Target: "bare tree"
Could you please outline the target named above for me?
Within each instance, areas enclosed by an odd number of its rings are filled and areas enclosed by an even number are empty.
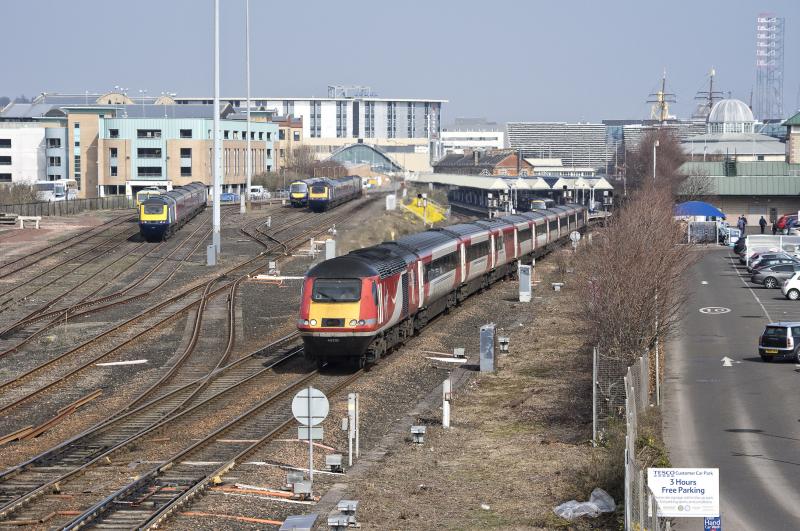
[[[628,149],[625,159],[627,186],[629,190],[635,190],[654,180],[653,173],[653,144],[659,142],[656,151],[656,181],[660,187],[666,187],[677,195],[680,186],[686,177],[679,170],[687,158],[675,133],[668,129],[656,129],[645,134],[636,149]]]
[[[317,177],[340,177],[347,174],[346,167],[337,161],[329,160],[317,161],[315,152],[311,146],[300,146],[293,151],[286,169],[300,178]]]
[[[676,325],[679,310],[684,302],[683,275],[687,267],[692,263],[694,254],[692,248],[682,244],[684,232],[673,216],[674,201],[671,190],[647,182],[635,191],[624,205],[617,210],[606,226],[593,231],[592,241],[582,252],[581,268],[577,271],[583,298],[588,306],[585,314],[593,340],[607,355],[629,364],[651,344],[657,334],[661,337],[669,335]]]
[[[707,171],[702,170],[692,169],[685,177],[680,184],[677,194],[682,201],[699,200],[704,200],[709,196],[714,194],[714,187]]]
[[[32,203],[37,201],[37,191],[35,185],[22,183],[13,183],[9,184],[0,185],[0,205],[4,205],[28,203]]]

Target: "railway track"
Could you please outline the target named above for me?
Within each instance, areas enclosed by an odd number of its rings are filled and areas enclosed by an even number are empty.
[[[266,265],[262,263],[242,274],[232,276],[238,270],[271,257],[264,252],[240,264],[233,266],[205,284],[197,284],[133,316],[112,328],[84,341],[63,353],[41,363],[12,379],[0,384],[0,411],[0,417],[5,417],[8,428],[5,433],[17,432],[31,426],[30,419],[47,420],[35,399],[48,392],[59,391],[59,397],[68,403],[80,400],[86,391],[77,386],[71,384],[70,380],[111,356],[120,353],[144,339],[146,335],[158,330],[187,311],[203,305],[206,301],[261,270]],[[136,402],[140,403],[169,388],[194,377],[202,370],[208,371],[214,368],[205,357],[190,357],[195,345],[191,344],[169,371]],[[100,340],[117,345],[86,356],[77,356],[90,348],[96,348]],[[322,232],[317,228],[304,230],[287,241],[304,240],[307,235]],[[195,300],[184,304],[183,299],[202,289],[204,293]],[[196,312],[195,317],[195,329],[202,317],[203,312]],[[326,223],[332,219],[337,220],[346,214],[340,214],[325,219]],[[290,226],[297,226],[308,219],[303,217]],[[130,328],[134,335],[125,339]],[[197,330],[192,336],[196,342]],[[53,371],[57,365],[62,371]],[[281,227],[282,232],[291,227]],[[21,407],[25,409],[25,413],[20,412]]]
[[[72,530],[90,526],[133,529],[151,529],[161,524],[172,514],[199,494],[218,477],[234,467],[276,437],[293,422],[290,405],[295,392],[301,387],[313,385],[331,396],[359,377],[361,373],[342,375],[322,375],[315,371],[301,377],[186,449],[181,451],[157,467],[107,497],[70,522],[64,529]]]
[[[83,475],[93,466],[109,462],[114,453],[122,450],[147,437],[167,430],[179,420],[207,415],[211,405],[221,406],[220,401],[238,390],[245,396],[256,388],[265,386],[281,378],[276,368],[298,358],[303,350],[298,346],[291,346],[298,336],[295,332],[198,380],[189,383],[161,397],[134,408],[108,421],[99,424],[54,448],[0,474],[0,520],[23,510],[22,519],[38,518],[49,513],[49,503],[37,501]],[[31,506],[34,502],[44,504],[44,510],[41,505]]]
[[[84,242],[89,239],[98,235],[106,230],[136,219],[128,213],[126,213],[89,230],[88,232],[75,235],[52,243],[38,250],[0,264],[0,279],[5,278],[35,263],[43,260],[58,253],[61,253]],[[31,259],[30,263],[21,265],[15,269],[8,271],[1,271],[6,268],[29,259]]]

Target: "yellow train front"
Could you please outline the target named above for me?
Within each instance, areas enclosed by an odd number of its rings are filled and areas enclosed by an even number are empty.
[[[309,186],[308,201],[308,205],[311,210],[315,212],[321,212],[333,208],[338,205],[356,198],[360,196],[362,192],[362,182],[360,177],[356,176],[347,176],[339,178],[321,178],[317,180]]]
[[[138,207],[140,235],[148,241],[160,241],[166,239],[202,210],[205,206],[207,194],[205,185],[196,182],[188,185],[176,188],[168,192],[148,197]]]

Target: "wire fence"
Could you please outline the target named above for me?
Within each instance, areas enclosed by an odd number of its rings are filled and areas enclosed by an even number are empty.
[[[640,417],[652,407],[655,396],[651,397],[651,388],[650,353],[646,352],[631,365],[626,367],[624,362],[617,357],[604,355],[596,346],[593,353],[593,434],[595,443],[602,443],[610,434],[611,424],[624,419],[625,424],[624,475],[624,484],[625,530],[648,531],[670,530],[670,520],[657,516],[656,503],[647,485],[646,478],[646,468],[637,457],[637,444],[640,434]]]
[[[85,199],[73,199],[58,201],[12,204],[0,205],[0,213],[13,214],[21,216],[61,216],[75,214],[90,210],[110,210],[134,208],[134,198],[120,195]]]

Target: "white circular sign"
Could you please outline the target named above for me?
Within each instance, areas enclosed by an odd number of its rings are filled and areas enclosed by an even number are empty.
[[[577,243],[581,238],[581,234],[577,231],[572,231],[569,236],[571,241],[575,243]]]
[[[299,391],[292,400],[292,411],[296,420],[302,424],[308,426],[314,426],[320,424],[327,416],[329,412],[329,401],[322,391],[312,387],[307,387]]]
[[[699,309],[699,312],[705,314],[710,314],[715,315],[728,313],[731,311],[729,308],[721,307],[705,307]]]

